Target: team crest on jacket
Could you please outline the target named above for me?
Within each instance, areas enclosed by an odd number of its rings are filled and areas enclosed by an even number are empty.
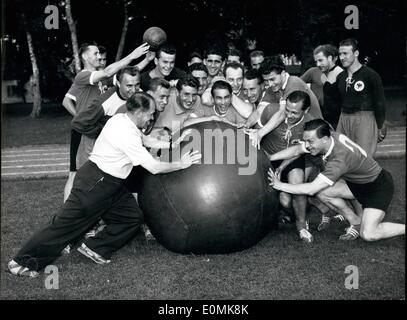
[[[365,85],[363,81],[360,80],[356,82],[354,86],[355,91],[359,91],[358,92],[362,91],[365,87]]]

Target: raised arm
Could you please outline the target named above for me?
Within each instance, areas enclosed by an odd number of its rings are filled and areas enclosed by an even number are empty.
[[[252,114],[253,110],[253,105],[250,103],[244,101],[234,94],[232,94],[232,105],[236,110],[243,118],[248,119],[251,114]]]
[[[155,52],[151,51],[148,51],[145,57],[141,62],[137,64],[137,66],[140,71],[140,72],[144,70],[147,65],[153,60],[154,60],[155,56]]]
[[[104,69],[103,70],[95,71],[92,74],[92,83],[96,83],[112,76],[116,73],[122,68],[128,65],[132,60],[136,59],[145,54],[148,52],[150,46],[146,43],[145,43],[138,47],[132,52],[127,56],[120,60],[112,64],[111,64]]]

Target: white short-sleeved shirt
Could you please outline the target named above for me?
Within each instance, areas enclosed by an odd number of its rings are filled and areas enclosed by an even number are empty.
[[[96,141],[93,150],[90,155],[89,160],[93,162],[103,171],[117,178],[125,179],[130,173],[133,167],[154,161],[156,161],[143,145],[142,140],[142,133],[126,114],[121,113],[115,115],[107,122]]]

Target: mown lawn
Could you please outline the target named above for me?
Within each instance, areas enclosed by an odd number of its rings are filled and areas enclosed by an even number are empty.
[[[258,245],[242,252],[225,255],[181,255],[170,252],[157,243],[146,243],[140,235],[114,255],[112,263],[106,266],[98,266],[75,251],[55,261],[59,271],[59,290],[47,290],[44,285],[45,274],[35,279],[16,278],[4,272],[7,261],[21,246],[30,234],[48,220],[61,204],[65,180],[50,180],[7,181],[2,183],[1,216],[1,299],[217,299],[262,299],[266,300],[281,299],[374,299],[405,299],[405,236],[369,243],[359,239],[352,242],[341,242],[337,240],[347,224],[334,223],[329,230],[319,233],[315,230],[320,217],[314,212],[311,217],[311,228],[316,239],[311,247],[299,242],[292,226],[271,232]],[[405,223],[405,159],[380,161],[382,165],[392,172],[396,185],[396,192],[386,220]],[[355,265],[359,271],[359,288],[352,290],[345,289],[345,267]]]

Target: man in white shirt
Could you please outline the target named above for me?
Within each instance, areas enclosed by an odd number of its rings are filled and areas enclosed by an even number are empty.
[[[99,264],[109,263],[112,254],[135,236],[143,220],[143,215],[134,197],[124,186],[124,180],[129,174],[133,167],[140,165],[153,174],[164,173],[184,169],[198,162],[202,155],[197,152],[191,152],[184,154],[178,162],[162,162],[152,157],[145,147],[170,147],[170,143],[151,139],[144,136],[142,131],[153,118],[155,107],[154,99],[146,93],[138,92],[126,101],[127,110],[126,114],[117,114],[108,121],[97,139],[89,160],[77,172],[71,193],[61,210],[44,228],[34,234],[12,260],[8,264],[8,271],[16,276],[37,277],[41,270],[58,258],[63,248],[83,236],[87,230],[101,218],[106,222],[107,226],[94,237],[86,239],[78,249],[79,252]],[[175,144],[179,143],[183,136]]]

